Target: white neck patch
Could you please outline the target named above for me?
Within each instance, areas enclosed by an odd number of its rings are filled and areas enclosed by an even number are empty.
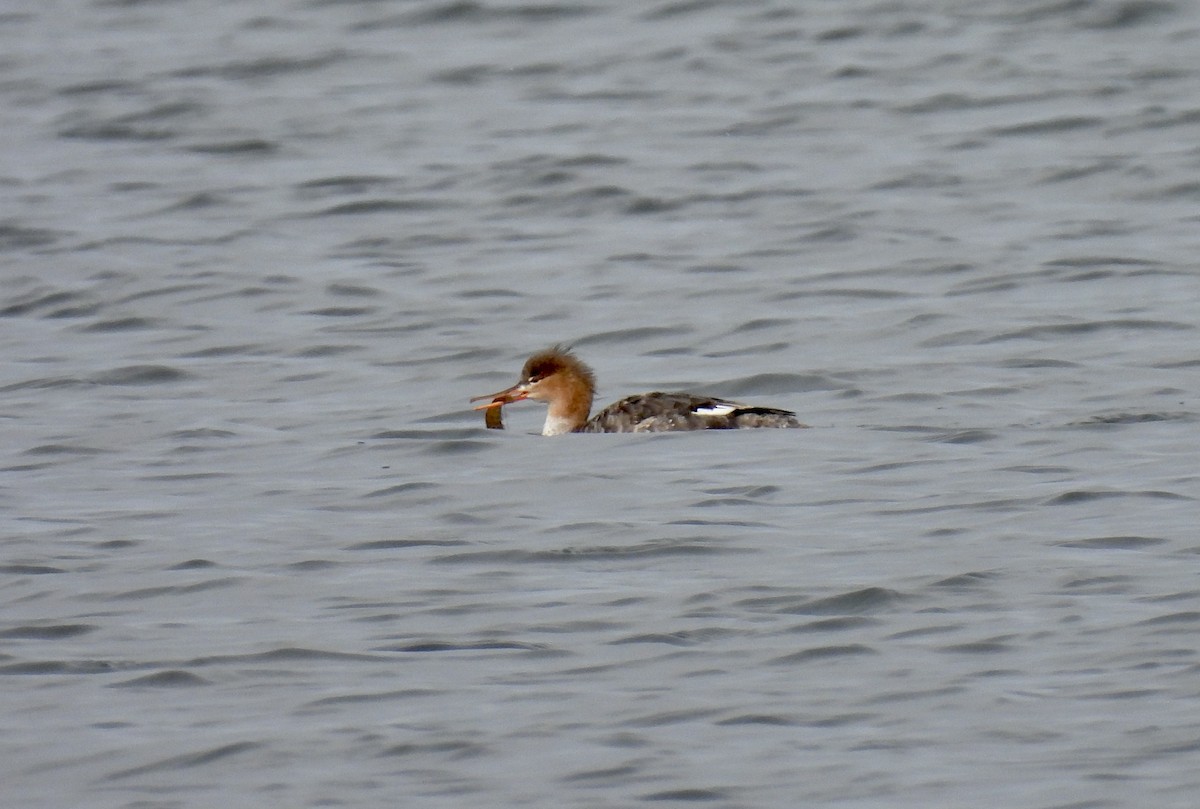
[[[565,418],[548,415],[544,424],[542,435],[547,436],[558,435],[571,432],[572,428],[571,422]]]

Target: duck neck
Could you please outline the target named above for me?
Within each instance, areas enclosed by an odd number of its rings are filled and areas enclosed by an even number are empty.
[[[583,426],[588,420],[593,399],[593,392],[588,385],[571,385],[550,402],[542,434],[548,436],[571,432]]]

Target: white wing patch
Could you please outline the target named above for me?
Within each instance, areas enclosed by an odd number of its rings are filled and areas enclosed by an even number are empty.
[[[739,405],[725,402],[715,402],[708,406],[701,406],[693,408],[694,413],[701,416],[717,417],[730,415],[739,408]]]

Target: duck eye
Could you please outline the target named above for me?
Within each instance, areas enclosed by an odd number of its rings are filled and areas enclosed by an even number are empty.
[[[536,374],[531,376],[527,379],[528,384],[535,384],[541,381],[542,377]]]

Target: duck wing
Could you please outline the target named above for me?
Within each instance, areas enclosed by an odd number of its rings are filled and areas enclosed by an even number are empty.
[[[578,432],[640,432],[685,431],[708,429],[786,428],[803,427],[793,412],[775,408],[754,406],[713,397],[698,396],[686,393],[668,393],[656,392],[631,396],[605,407],[580,428]]]

